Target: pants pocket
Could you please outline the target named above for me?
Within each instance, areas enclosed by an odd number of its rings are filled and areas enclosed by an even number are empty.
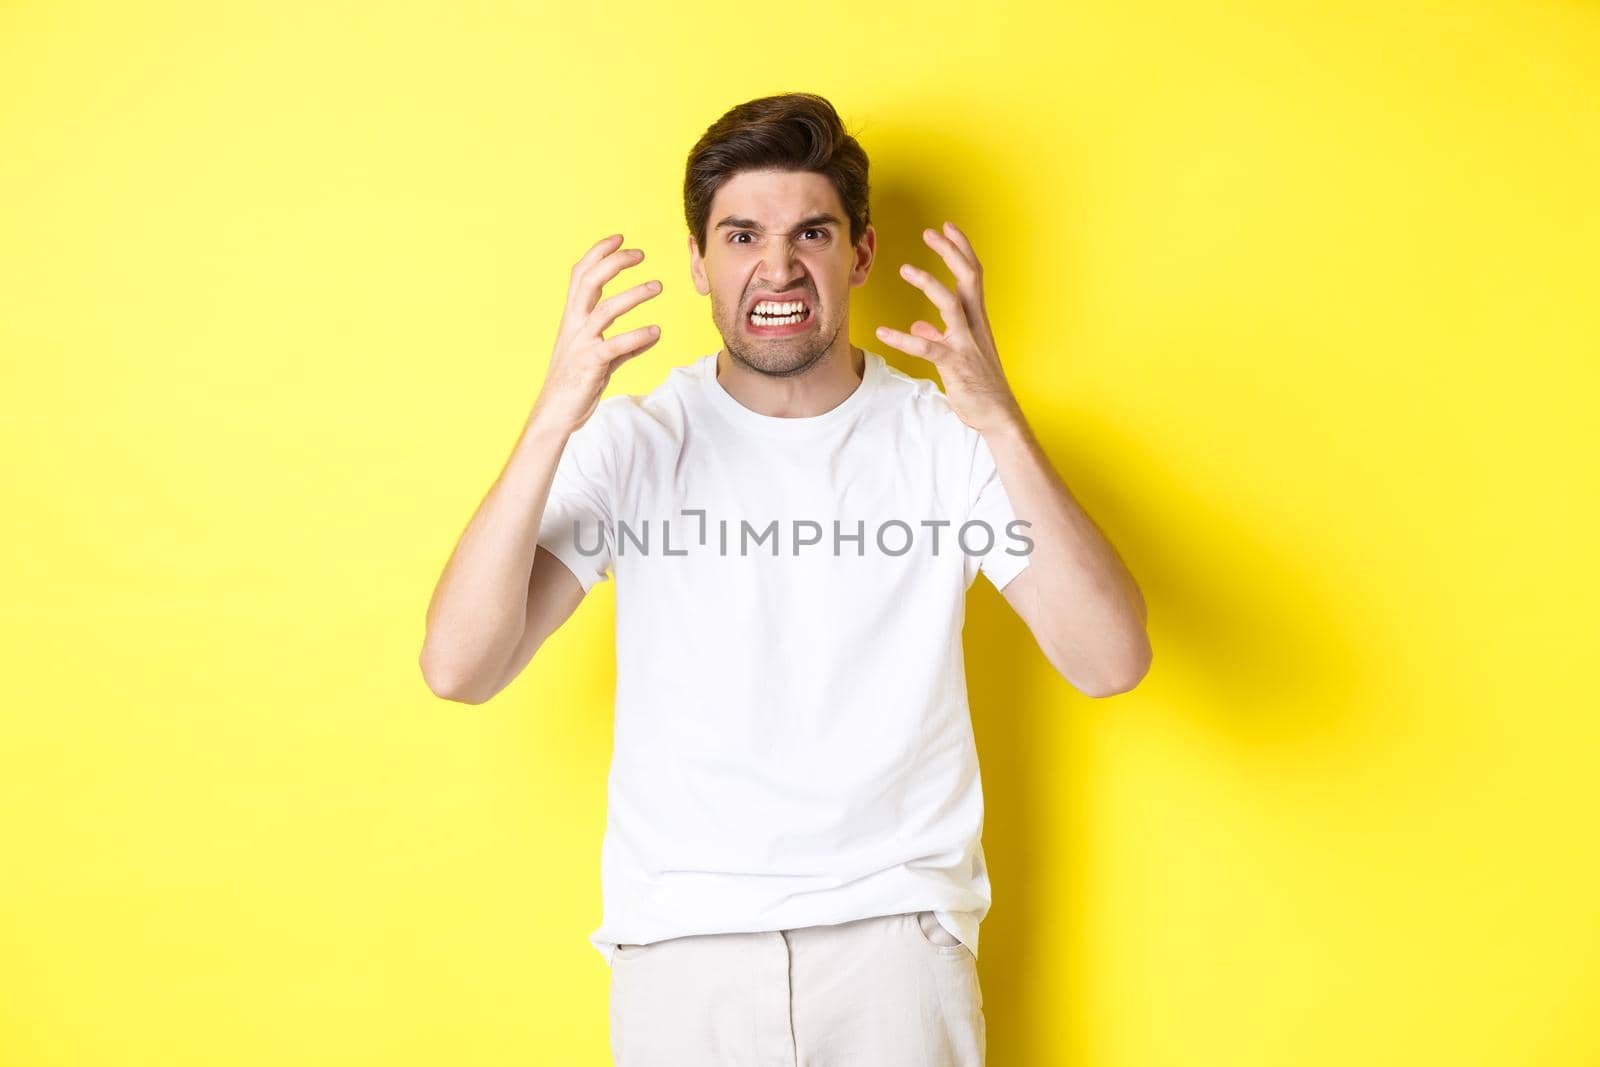
[[[946,955],[972,954],[961,940],[941,924],[932,910],[925,910],[912,914],[913,925],[919,939],[928,947]]]

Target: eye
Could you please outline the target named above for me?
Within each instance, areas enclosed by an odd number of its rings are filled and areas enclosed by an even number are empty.
[[[738,238],[745,237],[751,237],[753,240],[755,236],[751,231],[735,231],[730,234],[728,239],[730,243],[750,243],[748,242],[741,242]],[[819,239],[825,239],[828,235],[828,230],[817,228],[809,228],[799,232],[803,235],[808,234],[817,234]]]

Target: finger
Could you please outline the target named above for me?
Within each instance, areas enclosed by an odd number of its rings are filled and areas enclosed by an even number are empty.
[[[987,315],[984,302],[981,272],[960,245],[946,234],[941,234],[926,228],[923,232],[924,241],[939,253],[951,270],[957,281],[957,292],[966,318],[975,337],[987,331]]]
[[[660,341],[659,333],[654,337],[631,351],[611,360],[608,371],[608,377],[615,374],[622,365],[642,354]]]
[[[608,377],[614,374],[624,364],[642,354],[660,341],[660,333],[633,350],[611,360],[608,371]]]
[[[875,333],[880,340],[900,351],[938,364],[948,351],[945,346],[925,338],[912,335],[886,327],[879,327]]]
[[[645,257],[642,249],[630,248],[612,252],[591,263],[575,281],[569,293],[569,300],[582,315],[587,316],[594,308],[599,299],[602,288],[622,270],[635,265]]]
[[[901,273],[907,281],[921,289],[941,312],[947,331],[968,329],[966,314],[959,300],[936,278],[928,272],[909,264],[902,264]]]
[[[621,360],[640,354],[659,339],[660,331],[659,326],[652,324],[619,334],[603,341],[600,347],[602,358],[608,359],[614,364]]]
[[[944,338],[943,333],[927,322],[919,319],[910,326],[910,331],[913,335],[924,338],[930,341],[943,343]]]
[[[651,280],[614,295],[598,303],[585,320],[585,330],[597,335],[609,328],[616,319],[642,302],[657,295],[662,287],[660,280]]]
[[[976,278],[976,270],[964,249],[947,234],[928,228],[922,232],[923,240],[937,252],[951,269],[959,283]]]
[[[603,255],[591,263],[576,280],[569,296],[576,311],[585,317],[595,308],[604,286],[626,267],[635,265],[644,258],[643,250],[635,248],[623,248]]]
[[[621,243],[624,235],[618,234],[613,234],[597,242],[588,249],[572,268],[570,276],[571,284],[575,286],[579,278],[583,276],[590,267],[596,263],[604,256],[614,251]]]
[[[943,231],[962,252],[972,265],[976,273],[981,276],[982,272],[982,267],[968,238],[953,222],[945,221]]]
[[[924,240],[940,255],[950,269],[957,282],[957,288],[969,318],[975,317],[976,311],[982,307],[981,275],[966,251],[948,236],[926,228],[923,232]]]

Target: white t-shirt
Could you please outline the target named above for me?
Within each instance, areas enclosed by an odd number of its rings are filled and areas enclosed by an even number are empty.
[[[612,572],[616,581],[616,704],[601,866],[604,917],[589,939],[610,965],[615,946],[716,932],[780,930],[926,909],[973,951],[992,897],[982,848],[983,796],[967,698],[961,638],[966,592],[980,570],[1000,589],[1028,563],[1027,523],[1016,522],[985,441],[956,415],[935,382],[910,377],[867,350],[863,381],[845,401],[815,418],[762,416],[734,399],[716,378],[716,353],[672,369],[652,393],[608,397],[567,441],[541,522],[538,542],[570,568],[586,591]]]

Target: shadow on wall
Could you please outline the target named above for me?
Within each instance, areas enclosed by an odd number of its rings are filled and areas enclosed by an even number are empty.
[[[1330,719],[1326,708],[1349,708],[1361,687],[1359,645],[1351,628],[1306,628],[1304,620],[1328,618],[1303,567],[1266,528],[1245,526],[1214,489],[1185,483],[1131,431],[1071,405],[1070,398],[1021,395],[1022,406],[1051,461],[1079,502],[1113,542],[1140,584],[1149,612],[1155,659],[1143,687],[1166,671],[1181,679],[1188,706],[1165,709],[1185,716],[1226,708],[1229,720],[1196,725],[1244,743],[1301,743],[1351,726],[1349,713]],[[1069,872],[1092,870],[1093,793],[1086,787],[1073,792],[1070,809],[1046,807],[1049,781],[1092,782],[1085,752],[1055,750],[1037,742],[1042,730],[1061,736],[1047,716],[1127,714],[1128,705],[1085,697],[1050,667],[1026,627],[982,575],[969,593],[964,633],[968,686],[986,800],[984,847],[996,903],[983,924],[980,964],[993,1058],[1005,1063],[1046,1037],[1065,1062],[1087,1061],[1081,982],[1090,969],[1081,954],[1101,903],[1076,888],[1092,884],[1088,877],[1070,874],[1068,899],[1046,899],[1030,872],[1044,855]],[[938,381],[935,366],[878,341],[872,331],[881,324],[905,331],[918,318],[940,325],[939,312],[921,291],[899,279],[899,263],[918,262],[951,285],[949,271],[920,237],[922,229],[962,218],[971,198],[891,182],[875,187],[873,209],[879,249],[868,283],[853,295],[852,331],[858,344],[871,348],[908,375]],[[1043,957],[1031,932],[1044,929],[1069,946],[1070,958]],[[1118,469],[1141,471],[1137,484],[1113,484],[1095,457],[1116,456]],[[1004,343],[1020,324],[992,322],[1007,369],[1021,365]],[[1032,977],[1048,969],[1056,982],[1047,1000]],[[1315,694],[1316,719],[1305,714],[1304,694]],[[1215,558],[1216,545],[1233,546],[1226,558]],[[1204,530],[1203,537],[1185,538],[1185,530]]]

